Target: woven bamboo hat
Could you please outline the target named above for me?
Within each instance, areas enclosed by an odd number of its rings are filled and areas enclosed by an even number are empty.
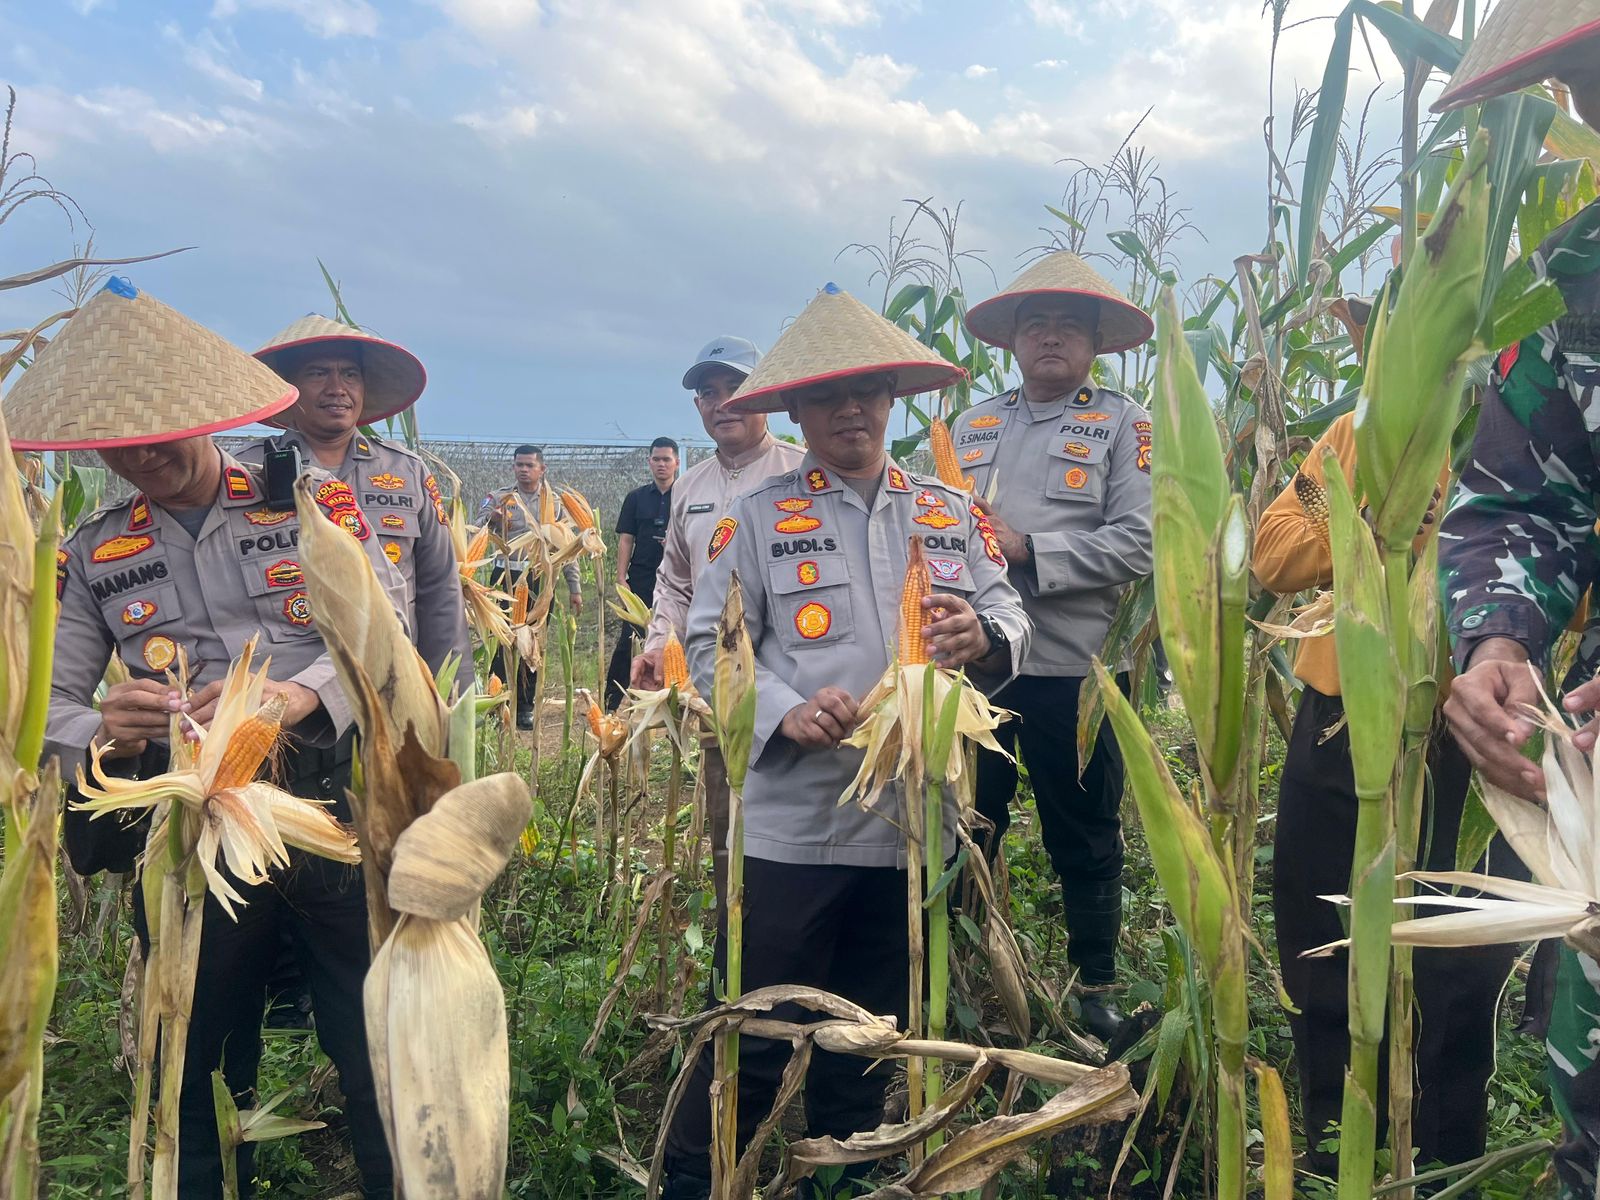
[[[222,431],[266,419],[294,403],[298,391],[237,347],[120,278],[114,278],[79,310],[4,397],[4,415],[15,449],[93,449],[159,443]]]
[[[358,421],[363,424],[371,424],[404,410],[416,402],[426,386],[426,373],[421,361],[404,348],[353,327],[316,314],[309,314],[296,321],[255,352],[255,357],[281,375],[291,368],[294,356],[289,352],[305,346],[338,344],[338,349],[356,349],[362,362],[364,381],[364,405]],[[292,412],[274,424],[292,425]]]
[[[904,396],[945,387],[964,377],[966,373],[830,282],[789,326],[723,407],[742,412],[775,412],[783,410],[785,392],[821,382],[880,372],[896,375],[895,396]]]
[[[1155,328],[1149,316],[1126,299],[1118,289],[1080,257],[1066,250],[1050,254],[1032,265],[995,296],[967,310],[965,326],[974,337],[1003,349],[1011,350],[1017,309],[1028,298],[1041,295],[1081,296],[1098,301],[1099,308],[1098,332],[1100,353],[1114,353],[1140,346],[1152,336]]]
[[[1586,42],[1588,54],[1600,55],[1600,0],[1500,0],[1484,23],[1433,108],[1442,111],[1520,90],[1548,79],[1559,56]]]

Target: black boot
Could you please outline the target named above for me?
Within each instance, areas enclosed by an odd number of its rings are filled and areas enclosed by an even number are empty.
[[[711,1180],[707,1172],[710,1164],[679,1160],[669,1153],[665,1166],[665,1176],[659,1200],[709,1200],[711,1189]]]
[[[534,717],[532,709],[519,709],[516,715],[516,725],[518,730],[528,731],[534,729]]]
[[[1081,1020],[1090,1033],[1109,1045],[1123,1024],[1123,1018],[1110,992],[1116,981],[1116,953],[1122,925],[1122,883],[1119,879],[1062,881],[1062,894],[1068,938],[1068,960],[1078,973]]]
[[[1124,1026],[1125,1018],[1118,1008],[1113,994],[1110,989],[1085,990],[1079,997],[1080,1021],[1088,1032],[1109,1046],[1117,1040],[1117,1036]]]

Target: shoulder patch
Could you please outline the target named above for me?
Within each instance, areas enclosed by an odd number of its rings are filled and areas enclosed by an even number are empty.
[[[70,561],[70,553],[64,549],[58,549],[56,553],[56,596],[59,603],[64,591],[68,574],[68,565]]]
[[[969,505],[969,511],[975,520],[978,533],[985,549],[986,555],[994,562],[1003,568],[1007,567],[1007,562],[1001,550],[991,520],[975,502]]]
[[[722,517],[714,528],[708,544],[707,555],[707,562],[714,561],[732,540],[738,526],[738,521],[731,517]]]
[[[442,525],[448,524],[448,519],[438,484],[434,475],[429,472],[424,481],[424,487],[433,506],[438,522]]]

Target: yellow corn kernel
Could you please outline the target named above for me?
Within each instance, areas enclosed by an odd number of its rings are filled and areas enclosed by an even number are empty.
[[[671,630],[663,650],[661,670],[663,687],[668,688],[676,687],[683,688],[688,684],[689,676],[684,649],[674,630]]]
[[[936,417],[928,428],[936,475],[946,485],[969,493],[974,485],[974,477],[962,475],[951,435],[944,421]]]
[[[603,736],[603,723],[604,715],[600,705],[590,696],[587,714],[588,727],[598,740]]]
[[[259,771],[276,744],[281,733],[281,720],[287,704],[287,696],[279,692],[265,701],[255,715],[240,723],[230,737],[212,784],[213,793],[244,786],[254,781]]]
[[[504,690],[505,686],[504,682],[499,675],[491,673],[486,688],[486,695],[491,698],[499,695]]]
[[[490,535],[486,527],[476,533],[468,545],[463,558],[463,569],[467,569],[466,564],[479,562],[485,557],[488,548]]]
[[[520,626],[526,624],[530,602],[530,590],[525,580],[520,580],[513,591],[513,602],[510,615],[510,619],[513,626]]]
[[[572,490],[561,490],[560,497],[564,508],[575,527],[580,530],[587,530],[597,528],[592,508],[582,495]]]
[[[929,661],[924,629],[930,614],[922,606],[922,600],[931,594],[931,587],[923,544],[920,537],[914,535],[909,538],[909,559],[903,584],[898,635],[899,661],[901,666],[923,665]]]
[[[1293,485],[1297,499],[1315,533],[1325,542],[1328,537],[1330,511],[1326,493],[1323,487],[1313,479],[1298,470],[1294,476]]]

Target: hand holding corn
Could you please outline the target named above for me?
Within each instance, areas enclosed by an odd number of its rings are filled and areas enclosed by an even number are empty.
[[[988,518],[1003,555],[1009,563],[1014,565],[1027,562],[1030,558],[1024,534],[1012,528],[988,501],[976,496],[972,499],[982,513]]]
[[[1523,757],[1521,750],[1535,728],[1528,715],[1528,706],[1539,703],[1539,687],[1529,666],[1525,648],[1508,638],[1488,638],[1476,649],[1466,671],[1454,681],[1443,711],[1458,743],[1484,779],[1520,798],[1541,799],[1544,792],[1544,776],[1538,764]],[[1569,694],[1567,705],[1592,706],[1595,691],[1592,683]]]
[[[636,656],[632,664],[630,676],[630,685],[633,689],[650,691],[662,688],[661,669],[662,651],[659,647],[654,649],[646,649]]]
[[[933,661],[940,667],[953,670],[987,656],[990,650],[989,639],[978,620],[977,615],[966,600],[953,594],[934,593],[923,598],[920,606],[932,616],[922,629]]]
[[[134,679],[110,687],[101,705],[101,726],[95,740],[100,744],[112,746],[105,757],[114,758],[131,757],[142,752],[149,739],[166,739],[169,732],[171,714],[184,710],[185,704],[178,692],[164,683],[146,679]]]
[[[821,689],[808,700],[790,710],[780,723],[779,732],[802,748],[817,749],[833,749],[853,731],[857,723],[857,701],[841,688],[829,686]]]

